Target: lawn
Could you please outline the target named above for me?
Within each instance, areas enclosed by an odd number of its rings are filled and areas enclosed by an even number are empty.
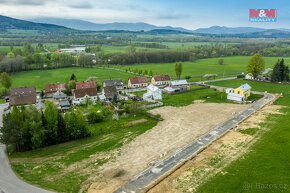
[[[261,137],[250,149],[243,157],[236,160],[198,188],[197,192],[213,192],[211,193],[220,192],[247,192],[251,193],[278,192],[290,192],[290,177],[289,173],[290,169],[290,133],[289,129],[290,119],[290,107],[279,110],[284,113],[284,115],[276,114],[269,115],[265,122],[261,124],[263,127],[271,129],[269,130],[262,131]]]
[[[12,75],[13,83],[12,87],[29,86],[35,86],[37,90],[38,89],[44,89],[44,85],[46,84],[53,83],[65,83],[70,77],[73,72],[76,76],[78,81],[83,81],[87,79],[87,78],[91,76],[95,76],[97,78],[97,82],[102,83],[103,80],[112,78],[121,78],[125,80],[126,80],[133,75],[130,75],[130,74],[113,70],[101,69],[91,68],[87,68],[74,67],[70,68],[65,68],[48,70],[44,70],[26,71],[13,74]]]
[[[246,66],[251,56],[236,56],[232,57],[223,57],[224,64],[219,66],[218,60],[222,58],[215,58],[201,59],[191,62],[183,62],[183,68],[182,77],[189,76],[195,76],[209,74],[220,74],[233,73],[246,72]],[[134,69],[136,68],[144,70],[152,70],[155,75],[157,73],[162,74],[169,74],[172,78],[176,78],[174,67],[175,63],[156,63],[152,64],[137,64],[128,66],[128,68]],[[265,68],[273,68],[273,67],[278,59],[277,57],[264,57],[266,63]],[[290,66],[290,57],[284,58],[286,65]]]
[[[214,89],[206,88],[207,89],[196,90],[173,95],[168,95],[170,94],[163,93],[163,97],[162,101],[165,107],[166,106],[186,106],[192,104],[194,100],[204,100],[205,102],[218,103],[235,103],[227,100],[227,96],[225,92],[223,92],[215,91]],[[261,95],[253,95],[249,100],[257,99],[261,98]]]
[[[105,54],[109,54],[119,52],[127,52],[126,47],[128,46],[114,46],[106,45],[102,45],[101,51],[105,53]],[[135,47],[137,51],[138,50],[149,50],[151,49],[158,50],[158,48],[153,48],[139,47]]]
[[[162,42],[162,44],[168,46],[168,48],[175,49],[184,49],[193,48],[197,46],[206,45],[208,46],[217,44],[222,45],[233,44],[235,43],[227,43],[211,42]]]
[[[259,91],[264,92],[266,91],[270,93],[279,93],[277,94],[283,93],[283,97],[279,98],[274,104],[281,105],[286,105],[290,106],[290,85],[281,84],[269,83],[258,82],[248,81],[237,79],[235,80],[231,80],[221,81],[210,83],[213,85],[227,87],[235,88],[241,85],[242,84],[248,83],[252,88],[253,91]]]
[[[107,121],[91,125],[91,129],[95,135],[87,138],[44,148],[38,150],[20,153],[13,153],[9,155],[13,170],[22,178],[30,183],[38,185],[44,188],[60,192],[69,192],[78,193],[82,188],[81,192],[85,192],[90,184],[89,178],[98,178],[98,167],[109,161],[114,161],[119,154],[119,149],[122,145],[131,141],[137,136],[142,134],[156,125],[157,121],[142,115],[135,116],[121,117],[119,121]],[[129,121],[142,119],[143,118],[148,120],[147,122],[138,124],[133,126],[128,124]]]

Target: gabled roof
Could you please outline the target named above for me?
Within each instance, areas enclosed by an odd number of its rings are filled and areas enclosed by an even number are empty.
[[[48,93],[60,91],[62,91],[66,90],[66,84],[62,83],[57,83],[59,84],[49,84],[45,85],[45,92]]]
[[[147,91],[156,91],[160,90],[160,89],[152,84],[151,84],[147,87]]]
[[[185,80],[174,80],[176,81],[171,81],[171,85],[173,86],[184,85],[188,85],[188,82]]]
[[[122,79],[112,79],[108,80],[104,80],[103,83],[103,87],[112,86],[123,86],[123,82]]]
[[[251,89],[252,87],[246,83],[246,84],[241,85],[239,88],[240,88],[245,92]]]
[[[76,85],[76,89],[91,88],[97,88],[97,84],[96,81],[89,81],[85,82],[77,82]]]
[[[67,96],[67,95],[60,91],[58,91],[53,94],[53,98],[57,99],[62,98],[66,98]]]
[[[36,91],[35,87],[18,87],[16,88],[11,88],[10,93],[9,101],[10,99],[9,105],[11,106],[15,105],[30,104],[28,103],[35,104],[36,102]]]
[[[113,98],[114,96],[114,95],[118,94],[117,91],[116,87],[114,86],[107,86],[103,88],[104,94],[107,98]]]
[[[166,81],[170,80],[170,79],[169,75],[156,75],[152,77],[156,80],[154,81]]]
[[[59,105],[62,106],[70,106],[70,104],[68,100],[63,100],[59,102]]]
[[[148,82],[148,81],[146,77],[133,77],[129,78],[129,80],[131,83],[132,84],[149,83]]]
[[[78,89],[74,90],[74,94],[75,98],[81,98],[87,95],[90,96],[97,96],[97,92],[96,88],[86,88],[84,89]]]

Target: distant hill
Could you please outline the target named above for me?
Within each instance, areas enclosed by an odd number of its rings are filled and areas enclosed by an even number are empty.
[[[149,24],[143,22],[133,23],[119,23],[119,22],[100,24],[94,23],[82,20],[74,19],[51,18],[34,18],[36,19],[31,19],[30,21],[43,23],[59,25],[74,29],[80,30],[101,31],[121,30],[126,31],[149,31],[157,29],[175,30],[178,31],[187,32],[191,32],[191,30],[183,29],[185,28],[166,26],[157,26]]]
[[[262,28],[246,27],[233,27],[215,26],[211,26],[213,27],[205,28],[200,28],[193,31],[195,33],[212,34],[238,34],[249,33],[265,31],[266,30]]]
[[[5,16],[0,15],[0,33],[6,33],[12,30],[34,30],[43,33],[60,33],[74,31],[76,31],[62,26],[61,26],[50,24],[37,23],[23,20],[13,18]]]

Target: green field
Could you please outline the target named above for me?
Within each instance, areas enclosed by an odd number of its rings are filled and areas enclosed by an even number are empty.
[[[106,54],[109,54],[119,52],[127,52],[127,51],[126,47],[128,46],[116,46],[102,45],[101,50],[103,52]],[[152,50],[150,49],[158,50],[158,48],[152,48],[140,47],[136,47],[135,46],[136,50],[140,51],[141,50]]]
[[[131,75],[127,73],[113,70],[100,69],[94,68],[87,68],[74,67],[70,68],[65,68],[48,70],[44,70],[26,71],[13,74],[11,76],[13,80],[13,84],[12,87],[31,86],[35,86],[38,90],[44,89],[44,85],[46,84],[53,83],[65,83],[70,77],[73,72],[76,76],[78,81],[83,81],[87,79],[87,78],[91,76],[95,76],[97,78],[97,82],[102,83],[103,80],[112,78],[123,78],[121,79],[126,80],[133,75]]]
[[[224,60],[224,64],[219,66],[218,61],[220,58],[200,59],[193,62],[183,62],[183,68],[182,77],[188,76],[192,76],[210,74],[218,74],[231,73],[246,72],[246,66],[251,56],[235,56],[233,57],[226,57],[222,58]],[[155,73],[162,74],[169,74],[172,78],[176,78],[174,68],[175,63],[160,63],[156,64],[138,64],[127,66],[134,70],[136,68],[144,70],[151,70]],[[278,59],[277,57],[264,57],[266,63],[265,68],[273,68],[273,67]],[[286,65],[290,66],[290,57],[284,58]]]
[[[162,42],[161,44],[168,46],[168,48],[173,49],[184,49],[193,48],[197,46],[205,45],[208,46],[212,45],[216,45],[216,44],[220,45],[235,44],[233,43],[226,43],[210,42]]]
[[[237,79],[235,80],[220,81],[211,83],[213,85],[226,87],[235,88],[241,85],[242,84],[248,83],[251,86],[253,91],[257,91],[264,92],[266,91],[270,93],[276,93],[278,94],[283,93],[283,97],[279,98],[275,103],[275,104],[280,105],[286,105],[290,106],[290,85],[280,84],[270,83],[256,82],[250,81],[246,81]]]
[[[284,114],[273,114],[268,116],[266,120],[262,125],[264,128],[268,128],[271,130],[262,130],[261,138],[254,144],[246,154],[239,158],[206,182],[197,189],[196,192],[203,193],[236,192],[262,193],[267,192],[290,192],[290,177],[289,173],[290,169],[290,133],[289,129],[290,121],[290,107],[279,110]]]
[[[98,178],[99,167],[109,161],[114,161],[119,154],[118,150],[122,145],[131,141],[137,136],[142,134],[153,127],[157,124],[157,120],[148,117],[144,115],[138,115],[125,118],[120,117],[120,121],[107,121],[91,125],[90,128],[94,135],[85,139],[77,140],[32,151],[20,153],[13,153],[9,155],[11,164],[14,171],[23,179],[33,184],[36,184],[42,187],[59,192],[71,192],[76,193],[81,192],[85,192],[92,181],[88,180],[90,178]],[[147,122],[131,126],[127,123],[131,120],[147,119]],[[79,191],[81,187],[83,191]],[[117,150],[113,152],[110,150]]]
[[[216,103],[235,103],[227,100],[227,96],[225,92],[223,92],[215,91],[214,89],[206,88],[207,89],[195,90],[191,91],[173,95],[168,95],[170,94],[163,93],[163,97],[162,101],[165,107],[166,106],[186,106],[192,104],[194,100],[204,100],[205,102]],[[261,95],[256,95],[252,94],[248,99],[249,101],[254,99],[258,99],[261,98]]]

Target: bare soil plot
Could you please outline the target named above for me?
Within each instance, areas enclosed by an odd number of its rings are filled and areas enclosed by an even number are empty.
[[[211,145],[206,149],[195,157],[193,161],[188,161],[188,162],[149,191],[149,193],[170,192],[170,193],[193,192],[201,184],[207,181],[211,177],[220,171],[234,160],[242,156],[249,148],[253,144],[259,139],[259,132],[253,136],[251,135],[244,134],[240,132],[236,132],[232,130],[224,136]],[[276,111],[282,106],[273,105],[268,105],[263,108],[255,113],[239,125],[240,130],[244,130],[249,128],[268,129],[259,126],[258,124],[264,120],[269,113],[280,113]]]
[[[212,127],[220,124],[231,117],[233,112],[236,113],[249,107],[247,105],[214,103],[196,103],[183,107],[175,107],[167,106],[151,110],[151,113],[159,114],[165,119],[152,129],[137,137],[130,143],[123,146],[120,150],[120,156],[118,156],[114,162],[110,162],[101,166],[101,176],[98,181],[92,184],[88,192],[90,193],[101,192],[112,192],[122,185],[126,184],[131,179],[140,173],[149,166],[150,163],[160,159],[160,154],[167,152],[167,156],[171,152],[181,148],[200,136],[212,129]]]

